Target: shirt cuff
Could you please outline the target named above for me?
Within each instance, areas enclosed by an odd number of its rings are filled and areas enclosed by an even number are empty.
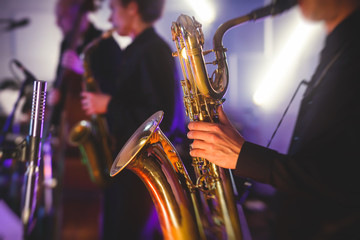
[[[271,159],[273,159],[277,153],[276,151],[267,148],[250,142],[245,142],[242,147],[239,155],[236,167],[233,171],[235,175],[252,179],[261,182],[265,182],[270,179],[271,169],[271,163],[272,163]]]

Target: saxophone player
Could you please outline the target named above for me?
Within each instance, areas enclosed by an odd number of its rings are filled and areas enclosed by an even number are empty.
[[[206,157],[210,161],[222,167],[232,169],[235,175],[251,178],[257,181],[272,185],[278,190],[281,201],[277,222],[276,239],[360,239],[360,191],[358,187],[360,183],[355,165],[357,161],[360,130],[359,124],[360,118],[360,102],[358,96],[360,89],[359,81],[360,77],[360,36],[358,29],[360,22],[360,0],[297,0],[304,19],[323,22],[327,33],[325,45],[321,53],[320,62],[308,86],[303,98],[288,154],[284,155],[272,150],[249,142],[240,135],[225,115],[223,108],[219,106],[219,113],[220,123],[193,122],[189,123],[188,138],[193,139],[191,155],[195,157]]]
[[[110,0],[111,13],[110,20],[119,36],[129,36],[132,40],[131,44],[122,50],[121,58],[118,63],[117,78],[108,92],[96,93],[82,91],[82,105],[84,110],[88,115],[95,114],[104,114],[107,120],[110,133],[115,140],[114,158],[121,148],[141,123],[155,112],[162,109],[165,113],[163,124],[164,130],[170,138],[174,138],[177,131],[181,135],[185,130],[184,118],[181,114],[182,110],[177,109],[182,104],[177,87],[175,64],[171,54],[171,49],[156,32],[153,25],[161,16],[165,0]],[[151,217],[154,212],[152,202],[147,190],[139,178],[130,172],[123,172],[104,190],[103,217],[103,239],[145,239],[149,239],[151,234],[145,231],[150,225],[156,225],[156,216]],[[110,87],[100,81],[100,88]]]

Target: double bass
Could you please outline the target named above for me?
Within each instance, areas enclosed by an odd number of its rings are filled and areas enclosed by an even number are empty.
[[[55,131],[59,138],[63,139],[64,135],[67,135],[69,129],[79,121],[87,118],[81,107],[81,102],[80,93],[82,90],[82,73],[77,73],[63,65],[62,61],[64,52],[70,50],[78,53],[82,52],[86,45],[90,43],[94,39],[101,35],[101,32],[92,27],[86,18],[86,13],[96,10],[96,5],[94,0],[83,0],[81,4],[77,5],[69,5],[66,0],[59,0],[58,9],[57,13],[58,17],[58,25],[63,28],[64,36],[61,46],[61,52],[55,80],[53,86],[53,88],[60,92],[60,100],[53,106],[48,115],[48,124],[45,125],[45,133],[50,133],[49,131],[54,129],[56,125],[60,129]]]

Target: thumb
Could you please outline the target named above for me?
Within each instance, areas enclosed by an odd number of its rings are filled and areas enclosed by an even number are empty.
[[[222,105],[220,106],[219,106],[217,110],[218,110],[219,118],[221,124],[227,125],[231,125],[231,123],[229,119],[227,117],[223,109]]]

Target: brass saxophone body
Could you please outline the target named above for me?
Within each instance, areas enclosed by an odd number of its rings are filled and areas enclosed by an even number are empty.
[[[176,22],[172,24],[172,36],[178,50],[173,55],[179,58],[184,78],[181,82],[186,113],[191,121],[195,121],[218,122],[218,116],[217,109],[224,101],[222,98],[226,91],[228,84],[228,72],[226,60],[225,50],[222,46],[215,49],[216,61],[213,62],[218,66],[210,78],[207,72],[205,65],[204,55],[210,52],[203,52],[204,37],[200,24],[195,19],[185,15],[180,15]],[[239,216],[234,195],[234,191],[231,179],[232,178],[230,170],[221,168],[213,164],[202,158],[192,158],[196,180],[195,188],[199,190],[199,196],[201,203],[202,210],[207,218],[204,225],[208,228],[208,232],[220,239],[243,239]]]
[[[113,158],[110,146],[110,139],[106,120],[103,115],[93,114],[90,120],[82,120],[71,129],[69,137],[69,142],[75,146],[79,147],[82,157],[83,162],[87,165],[88,171],[93,182],[95,182],[98,186],[103,187],[111,180],[109,174],[109,173]],[[113,29],[110,30],[105,32],[98,38],[89,43],[82,54],[84,70],[83,79],[83,86],[86,91],[93,92],[98,92],[99,90],[98,84],[94,78],[90,68],[90,58],[92,53],[96,48],[101,40],[108,38],[112,35]]]
[[[141,125],[120,151],[112,165],[110,175],[114,176],[126,168],[135,173],[147,186],[157,211],[164,239],[233,239],[240,240],[245,239],[239,216],[239,212],[236,204],[230,171],[219,167],[202,158],[192,158],[194,182],[190,177],[176,150],[159,128],[163,113],[159,111],[153,115]],[[226,91],[228,84],[228,72],[225,51],[221,44],[222,35],[225,31],[221,30],[220,44],[214,46],[214,50],[208,51],[203,51],[204,37],[200,25],[196,20],[185,15],[180,15],[177,21],[173,23],[171,28],[173,41],[175,42],[177,50],[173,55],[179,57],[184,78],[181,82],[183,93],[183,99],[187,115],[191,121],[197,121],[218,122],[217,107],[224,102],[222,98]],[[204,55],[212,51],[216,54],[216,60],[212,63],[218,67],[209,78],[205,65]],[[214,36],[214,42],[219,40],[219,36]]]

